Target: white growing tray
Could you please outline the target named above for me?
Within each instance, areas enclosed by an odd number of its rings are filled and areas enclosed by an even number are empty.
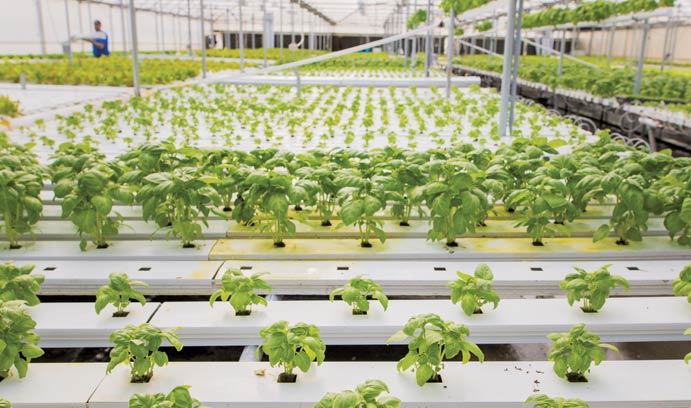
[[[197,248],[183,249],[179,240],[169,241],[110,241],[107,249],[96,249],[91,243],[85,252],[81,252],[77,241],[52,241],[22,242],[23,247],[18,250],[9,250],[7,242],[0,245],[0,261],[13,260],[44,261],[48,260],[57,261],[78,261],[85,260],[118,261],[195,261],[208,260],[208,252],[215,241],[196,241]]]
[[[11,402],[13,408],[87,408],[87,402],[105,376],[106,363],[77,364],[73,363],[30,363],[27,376],[23,379],[19,379],[13,368],[11,377],[0,382],[0,396]]]
[[[168,295],[184,295],[209,294],[212,289],[212,280],[223,263],[219,261],[152,261],[148,260],[130,261],[101,261],[93,260],[71,261],[62,261],[47,260],[43,261],[18,261],[16,265],[35,265],[34,273],[45,275],[45,280],[39,293],[43,295],[94,295],[100,287],[107,284],[109,275],[114,272],[125,273],[132,279],[146,282],[150,288],[137,288],[145,294]]]
[[[36,332],[41,338],[39,346],[47,348],[54,347],[64,348],[77,347],[106,347],[111,345],[108,340],[111,333],[128,325],[138,325],[148,322],[161,303],[148,303],[142,306],[138,303],[133,303],[125,310],[130,313],[125,317],[115,318],[111,316],[116,309],[109,304],[100,314],[96,314],[93,303],[43,303],[28,309],[29,313],[36,322]]]
[[[372,240],[373,248],[360,248],[359,240],[351,239],[316,240],[298,239],[285,239],[286,248],[274,248],[271,240],[233,240],[227,239],[218,241],[210,251],[210,260],[416,260],[432,260],[497,261],[501,260],[522,261],[544,261],[551,260],[566,261],[665,260],[691,259],[691,251],[670,241],[668,237],[647,237],[641,242],[634,242],[626,246],[616,245],[612,237],[594,244],[590,238],[546,238],[544,247],[533,247],[529,238],[457,238],[459,246],[455,248],[446,248],[442,242],[429,242],[423,239],[391,239],[382,244],[378,241]]]
[[[583,313],[578,306],[569,307],[566,299],[510,299],[501,301],[496,311],[488,305],[484,307],[485,314],[468,317],[461,310],[460,305],[453,305],[450,300],[392,300],[386,313],[378,303],[372,301],[368,316],[353,316],[349,307],[344,302],[312,301],[270,301],[267,307],[255,306],[251,316],[235,316],[229,304],[216,303],[212,309],[207,302],[168,302],[163,304],[150,320],[153,325],[169,328],[181,327],[179,334],[183,344],[193,346],[240,346],[260,344],[259,330],[283,319],[291,323],[304,322],[318,326],[325,344],[344,345],[382,345],[412,317],[424,313],[435,313],[446,319],[466,325],[470,330],[472,341],[482,344],[548,343],[547,334],[554,332],[566,332],[575,324],[586,323],[588,330],[600,335],[604,341],[627,342],[652,341],[687,341],[682,332],[691,325],[691,305],[682,297],[659,298],[610,298],[601,312],[590,314]]]
[[[382,286],[388,295],[424,296],[437,295],[449,296],[450,290],[445,286],[449,281],[457,279],[456,271],[473,274],[478,262],[453,261],[281,261],[248,260],[244,261],[226,261],[220,269],[214,280],[214,288],[220,288],[223,273],[228,269],[242,270],[246,275],[268,272],[263,278],[272,286],[273,294],[300,295],[325,295],[357,276],[369,277]],[[670,261],[660,262],[635,260],[609,262],[604,260],[599,262],[593,261],[571,262],[549,261],[520,261],[488,262],[494,276],[493,288],[503,297],[564,295],[558,284],[567,274],[575,272],[573,267],[578,266],[592,272],[606,264],[612,264],[609,270],[613,274],[622,276],[629,280],[632,289],[626,292],[617,288],[613,293],[639,296],[672,295],[671,282],[690,261]]]
[[[280,384],[275,381],[280,370],[270,368],[268,363],[205,362],[201,363],[172,363],[155,371],[152,381],[148,384],[129,384],[129,370],[121,366],[105,379],[90,399],[89,408],[125,408],[130,395],[136,393],[168,392],[177,385],[186,384],[191,386],[190,393],[204,404],[213,407],[292,408],[309,408],[327,393],[351,389],[368,379],[380,379],[389,386],[391,394],[401,399],[405,408],[463,407],[470,408],[515,408],[521,406],[527,397],[534,393],[571,398],[580,398],[588,402],[592,408],[637,407],[687,408],[691,402],[691,368],[679,361],[606,361],[593,368],[588,383],[571,384],[552,373],[552,362],[490,362],[482,364],[474,362],[464,365],[458,362],[447,362],[442,373],[443,383],[417,386],[412,372],[398,373],[395,362],[330,362],[318,367],[314,365],[308,373],[299,373],[297,384]],[[267,369],[264,376],[255,375],[255,370]]]

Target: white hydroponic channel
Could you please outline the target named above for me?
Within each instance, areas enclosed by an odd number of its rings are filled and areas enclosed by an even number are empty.
[[[424,71],[420,69],[418,64],[418,68],[414,70],[407,68],[390,68],[384,69],[354,68],[343,69],[333,68],[323,68],[306,66],[299,69],[300,75],[312,77],[323,77],[347,79],[352,78],[374,78],[385,79],[408,78],[425,78]],[[284,70],[270,73],[269,75],[290,76],[294,75],[293,70]],[[430,70],[430,77],[435,78],[446,77],[445,73],[437,70]]]
[[[475,87],[467,89],[453,89],[451,101],[446,99],[444,89],[429,88],[402,88],[304,87],[299,98],[295,87],[212,85],[200,85],[160,91],[150,97],[111,102],[88,108],[81,112],[48,124],[43,128],[22,129],[12,133],[13,141],[19,143],[37,142],[36,151],[45,162],[57,146],[64,141],[80,141],[87,137],[98,143],[101,151],[111,158],[142,142],[167,140],[180,144],[186,143],[202,147],[225,147],[243,150],[270,147],[293,151],[339,147],[366,150],[391,146],[420,150],[448,147],[460,143],[472,143],[493,149],[513,139],[498,137],[499,96],[494,91]],[[541,106],[530,106],[517,103],[514,136],[559,138],[565,152],[569,145],[589,139],[592,135],[573,125],[570,121],[550,114]]]

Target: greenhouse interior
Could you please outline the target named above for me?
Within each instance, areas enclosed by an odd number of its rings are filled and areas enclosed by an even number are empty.
[[[0,0],[0,279],[0,408],[397,408],[540,408],[691,407],[691,45],[691,0]]]

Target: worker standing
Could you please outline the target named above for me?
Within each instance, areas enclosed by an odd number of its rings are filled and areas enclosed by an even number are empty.
[[[78,36],[73,36],[72,40],[73,39],[80,39],[92,43],[92,50],[94,57],[98,58],[102,56],[109,56],[110,54],[108,45],[109,39],[108,34],[102,31],[102,23],[98,20],[94,20],[94,32],[90,34],[86,35]]]

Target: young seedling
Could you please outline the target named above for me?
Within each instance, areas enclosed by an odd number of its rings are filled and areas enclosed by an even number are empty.
[[[110,303],[118,309],[113,313],[113,317],[125,317],[130,313],[125,310],[132,300],[138,301],[143,306],[147,303],[143,294],[133,288],[133,286],[150,287],[145,282],[130,280],[127,274],[123,273],[111,273],[109,276],[109,284],[99,288],[96,295],[95,308],[97,315]]]
[[[386,240],[386,233],[382,228],[383,222],[375,217],[376,213],[386,207],[386,192],[371,175],[351,169],[345,170],[335,178],[335,184],[341,188],[339,200],[340,209],[339,215],[344,225],[357,225],[360,239],[360,247],[365,248],[372,248],[370,240],[374,236],[383,244]]]
[[[11,406],[10,402],[4,399],[0,398],[0,408],[11,408]]]
[[[473,276],[468,275],[461,272],[457,272],[459,279],[449,282],[446,286],[452,289],[451,299],[453,304],[461,303],[461,307],[464,313],[468,316],[475,314],[482,314],[482,306],[488,303],[492,303],[495,310],[500,300],[499,296],[492,288],[491,283],[493,279],[493,274],[489,267],[485,264],[479,264],[476,268]]]
[[[387,345],[392,342],[402,342],[411,337],[406,356],[399,361],[397,365],[398,371],[405,371],[411,367],[415,368],[416,381],[419,386],[423,386],[426,382],[442,382],[440,372],[444,366],[443,362],[444,358],[450,359],[461,353],[463,365],[471,359],[471,354],[475,356],[482,362],[484,361],[484,354],[477,345],[465,339],[470,333],[467,327],[451,321],[445,321],[435,314],[423,314],[410,318],[402,330],[396,333],[387,340]]]
[[[10,376],[10,369],[14,366],[20,379],[27,375],[28,366],[31,360],[41,356],[45,353],[38,345],[40,337],[33,332],[36,323],[27,312],[27,309],[23,307],[25,302],[21,300],[5,301],[0,300],[0,346],[0,382]]]
[[[524,406],[529,405],[533,408],[589,408],[588,404],[582,400],[578,399],[566,399],[558,397],[552,398],[543,394],[533,394],[525,401]]]
[[[264,341],[257,349],[257,357],[262,350],[268,357],[271,367],[282,366],[284,370],[278,377],[278,383],[295,383],[298,375],[293,372],[296,367],[306,373],[310,368],[312,362],[316,360],[317,365],[321,365],[325,358],[326,347],[320,336],[320,330],[315,326],[303,323],[298,323],[290,328],[287,321],[280,321],[261,330],[260,335]]]
[[[120,364],[128,365],[131,370],[131,383],[148,383],[152,377],[154,366],[164,367],[168,362],[168,357],[166,353],[160,350],[163,340],[167,340],[178,352],[183,346],[174,329],[161,329],[148,323],[137,326],[129,325],[112,333],[109,340],[116,345],[110,352],[110,359],[105,374],[110,374],[115,367]]]
[[[189,391],[190,386],[177,386],[169,393],[167,395],[162,393],[150,394],[136,394],[131,397],[128,404],[128,408],[206,408],[200,404],[200,402],[192,397]]]
[[[560,289],[567,291],[567,298],[570,305],[579,300],[583,300],[582,310],[587,313],[595,313],[603,307],[610,294],[611,290],[620,285],[627,290],[629,289],[629,283],[625,278],[615,275],[611,275],[608,269],[611,265],[606,265],[595,271],[589,273],[579,267],[573,267],[577,272],[566,276],[560,283]]]
[[[385,396],[379,397],[383,392],[389,393],[388,386],[383,382],[379,380],[367,380],[366,382],[357,386],[355,390],[346,390],[339,393],[328,393],[312,408],[398,408],[401,404],[401,400],[392,396]]]
[[[249,277],[245,276],[241,271],[228,269],[222,277],[222,288],[214,292],[210,298],[210,304],[212,308],[215,301],[220,298],[223,302],[229,302],[235,311],[235,316],[246,316],[251,314],[251,306],[256,304],[267,305],[267,300],[263,297],[258,295],[254,290],[264,290],[271,293],[271,286],[260,278],[266,273],[255,274]]]
[[[370,307],[368,297],[369,296],[373,299],[378,300],[385,311],[388,307],[388,299],[381,286],[377,284],[370,279],[359,276],[351,279],[348,283],[342,287],[334,290],[330,295],[330,301],[334,302],[335,296],[340,295],[343,301],[347,304],[352,307],[352,315],[366,315]]]
[[[591,364],[598,365],[605,359],[605,351],[602,349],[609,349],[618,353],[618,349],[615,346],[604,343],[600,343],[600,337],[585,330],[585,324],[580,324],[575,326],[567,333],[552,333],[547,336],[553,342],[548,352],[548,359],[554,362],[554,372],[561,378],[565,378],[570,382],[588,382],[585,373],[589,371]]]
[[[25,301],[28,306],[38,305],[40,301],[36,294],[40,289],[41,284],[44,282],[45,276],[37,274],[31,274],[36,265],[15,266],[12,262],[0,264],[0,300],[4,301],[21,300]]]
[[[691,265],[686,265],[679,274],[679,278],[673,281],[673,292],[675,296],[686,296],[690,304],[691,302]]]

